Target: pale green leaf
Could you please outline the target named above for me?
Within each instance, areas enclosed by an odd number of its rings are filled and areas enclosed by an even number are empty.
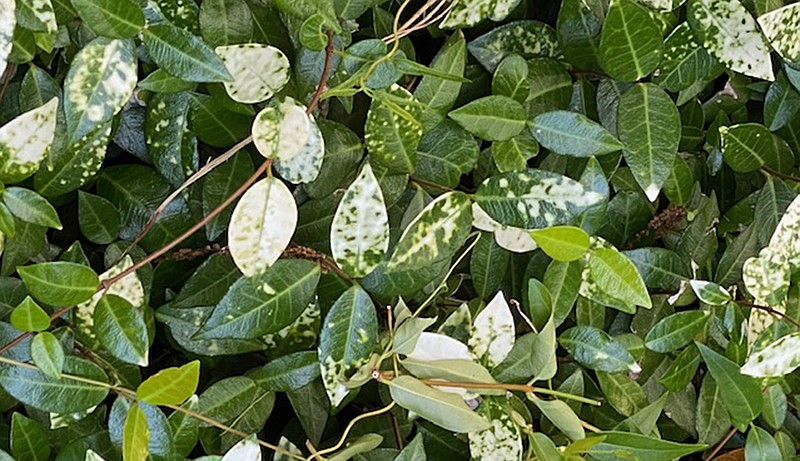
[[[146,461],[149,454],[148,444],[149,445],[151,433],[148,427],[148,422],[145,413],[138,404],[134,404],[129,408],[125,421],[123,435],[123,444],[122,449],[123,461]]]
[[[135,2],[131,0],[71,0],[73,6],[91,30],[99,35],[111,38],[130,38],[136,36],[145,25],[145,17],[141,7]]]
[[[696,444],[682,444],[638,434],[623,432],[599,432],[598,435],[603,437],[601,442],[593,446],[586,452],[599,461],[619,461],[618,453],[624,453],[633,459],[652,461],[671,461],[706,449],[708,445]]]
[[[525,126],[526,118],[523,106],[518,102],[506,96],[493,95],[474,100],[449,113],[449,117],[460,124],[463,128],[482,139],[492,141],[505,141],[519,134]]]
[[[137,389],[137,398],[144,402],[154,405],[180,405],[197,391],[200,372],[200,362],[196,360],[179,367],[164,368],[140,384]]]
[[[46,304],[57,307],[73,306],[89,299],[94,295],[100,281],[98,277],[92,269],[83,265],[66,262],[49,262],[29,266],[19,267],[18,271],[33,297]]]
[[[150,342],[143,311],[121,297],[107,293],[97,303],[94,313],[94,331],[103,346],[114,356],[124,362],[142,366],[148,366],[148,351]]]
[[[45,331],[36,335],[32,341],[31,346],[31,356],[35,365],[44,373],[56,379],[60,378],[65,359],[65,354],[62,346],[54,334]]]
[[[54,207],[50,204],[48,200],[32,190],[20,187],[10,187],[3,190],[2,195],[2,201],[14,215],[17,218],[23,221],[42,226],[51,227],[60,230],[62,227],[59,217]]]
[[[745,445],[745,459],[748,461],[768,461],[784,459],[777,443],[771,434],[760,427],[756,426],[752,426],[748,434]]]
[[[50,319],[48,314],[30,297],[26,297],[11,313],[10,318],[10,323],[18,330],[26,332],[33,332],[42,331],[48,329],[50,325]]]
[[[556,261],[569,262],[583,257],[589,249],[590,245],[590,239],[588,234],[578,227],[566,226],[555,226],[542,229],[538,229],[531,232],[531,236],[541,249],[549,256]]]
[[[625,372],[639,372],[641,368],[621,343],[603,331],[594,327],[586,326],[577,326],[566,331],[559,337],[559,343],[580,363],[589,368],[610,373]]]

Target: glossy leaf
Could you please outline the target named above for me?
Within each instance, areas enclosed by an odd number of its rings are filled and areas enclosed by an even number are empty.
[[[568,226],[556,226],[543,229],[539,229],[531,232],[531,236],[541,249],[549,256],[557,261],[568,262],[576,260],[584,256],[589,249],[590,245],[589,235],[579,228]]]
[[[587,326],[578,326],[565,331],[559,338],[559,343],[570,352],[578,362],[589,368],[610,373],[631,371],[638,372],[641,368],[622,344],[600,329]]]
[[[200,371],[200,362],[195,360],[183,366],[163,369],[140,384],[136,392],[137,398],[152,405],[180,405],[197,391]]]
[[[94,331],[105,348],[121,361],[147,367],[148,361],[149,336],[143,312],[135,307],[128,301],[118,296],[107,294],[97,302],[94,313]]]
[[[686,311],[670,315],[661,320],[651,329],[647,333],[645,340],[645,346],[649,349],[657,352],[664,353],[675,351],[688,344],[704,329],[710,317],[710,312],[706,311]]]
[[[604,128],[584,115],[566,111],[555,111],[538,115],[533,120],[531,130],[535,138],[546,148],[558,154],[579,157],[586,157],[602,155],[622,150],[623,144]]]
[[[87,300],[93,296],[100,282],[98,277],[91,268],[79,264],[64,262],[49,262],[19,268],[18,271],[33,297],[46,304],[57,307],[72,306]]]
[[[71,3],[78,13],[91,29],[99,35],[111,38],[131,38],[138,34],[145,24],[145,17],[140,6],[132,0],[75,0]]]
[[[603,24],[599,48],[599,56],[602,67],[611,76],[622,81],[635,81],[650,74],[658,65],[663,45],[658,25],[645,8],[631,0],[613,0]]]

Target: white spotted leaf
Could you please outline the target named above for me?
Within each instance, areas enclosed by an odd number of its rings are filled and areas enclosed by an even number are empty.
[[[517,54],[527,59],[535,57],[560,57],[559,45],[555,30],[550,26],[542,22],[531,20],[523,20],[509,23],[493,29],[472,41],[468,45],[468,50],[488,71],[493,73],[502,60],[509,55]]]
[[[787,296],[790,283],[792,268],[782,250],[768,246],[761,250],[757,257],[752,257],[746,260],[743,267],[742,278],[747,291],[759,302],[769,305],[780,304]]]
[[[12,49],[14,31],[16,24],[16,18],[15,14],[16,8],[16,4],[15,0],[0,0],[0,75],[5,71],[7,64],[7,60]]]
[[[531,169],[523,172],[512,172],[492,176],[482,183],[475,195],[475,202],[493,219],[503,225],[525,229],[535,229],[568,223],[589,207],[600,202],[604,198],[601,194],[589,190],[580,183],[565,176],[549,171]]]
[[[0,179],[5,183],[19,182],[34,173],[48,154],[55,134],[58,99],[54,97],[44,105],[21,115],[0,128]]]
[[[468,344],[474,357],[491,368],[499,364],[506,358],[513,347],[515,339],[515,332],[514,321],[511,311],[502,291],[499,291],[474,320]]]
[[[403,174],[411,173],[416,169],[417,155],[417,148],[422,138],[423,129],[422,120],[422,106],[409,92],[394,84],[388,92],[378,92],[372,101],[366,117],[364,139],[372,164],[376,167],[383,167],[388,173]]]
[[[519,429],[503,406],[493,400],[487,400],[482,403],[477,412],[491,421],[491,428],[478,432],[472,432],[468,434],[471,459],[478,461],[516,461],[522,458],[522,436]]]
[[[389,240],[389,226],[388,215],[379,183],[375,177],[369,164],[366,164],[357,178],[348,188],[337,208],[332,222],[330,242],[332,254],[338,265],[346,272],[356,277],[363,277],[373,270],[381,261],[388,248]]]
[[[775,377],[780,377],[788,374],[795,370],[800,364],[800,332],[796,332],[785,336],[771,343],[759,351],[751,355],[741,369],[743,374],[758,378]]]
[[[16,13],[17,17],[18,25],[35,32],[40,32],[48,34],[53,34],[57,32],[58,27],[53,5],[51,0],[18,0],[17,9]]]
[[[767,40],[778,53],[788,62],[796,62],[800,61],[800,30],[800,4],[796,3],[792,3],[783,7],[769,12],[757,18],[757,20]]]
[[[520,0],[457,0],[451,10],[439,26],[445,28],[461,28],[473,26],[488,18],[498,22],[506,18],[511,11],[520,3]]]
[[[644,282],[639,272],[630,259],[602,239],[595,237],[591,237],[592,246],[586,256],[586,262],[582,275],[582,282],[579,290],[581,295],[598,303],[633,314],[636,310],[636,306],[651,308],[652,303]]]
[[[757,25],[755,20],[739,0],[689,0],[687,18],[696,39],[706,50],[733,71],[749,76],[770,81],[774,80],[769,47]]]
[[[298,214],[295,199],[285,184],[276,178],[268,177],[251,186],[237,204],[232,215],[228,235],[230,252],[237,266],[245,276],[253,276],[264,272],[277,260],[288,245],[297,225]]]
[[[232,82],[224,82],[225,89],[230,97],[235,101],[247,104],[259,103],[268,99],[275,93],[281,90],[289,80],[290,74],[290,66],[287,58],[282,51],[272,46],[257,44],[241,44],[239,45],[222,46],[215,49],[233,78]]]

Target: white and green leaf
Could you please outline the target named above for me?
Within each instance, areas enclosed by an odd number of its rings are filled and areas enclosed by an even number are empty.
[[[759,16],[757,20],[767,40],[778,53],[788,62],[796,62],[800,61],[800,36],[797,31],[800,30],[800,4],[792,3],[769,12],[761,16]]]
[[[488,18],[498,22],[506,18],[509,14],[520,2],[520,0],[457,0],[445,19],[439,25],[443,28],[464,28],[473,26]]]
[[[250,43],[217,47],[215,51],[220,57],[234,80],[224,82],[227,93],[235,101],[247,104],[255,104],[266,100],[285,86],[290,77],[290,67],[288,59],[278,48],[266,45]]]
[[[13,46],[13,37],[16,24],[16,4],[15,0],[0,0],[0,73],[5,72],[8,58]]]
[[[491,428],[478,432],[472,432],[468,434],[471,459],[479,461],[516,461],[522,459],[522,436],[519,429],[510,416],[508,411],[501,405],[493,400],[485,400],[479,407],[477,413],[487,418],[491,423]]]
[[[473,323],[468,344],[475,359],[492,369],[506,358],[513,347],[515,340],[515,333],[514,320],[508,304],[502,291],[499,291],[478,315]]]
[[[771,343],[757,352],[751,355],[741,369],[743,374],[758,378],[781,377],[794,371],[800,364],[800,333],[795,332],[785,336]]]
[[[0,180],[6,183],[18,182],[26,178],[38,170],[40,165],[47,155],[53,142],[56,126],[56,118],[58,106],[58,98],[53,98],[44,105],[21,115],[0,127]]]

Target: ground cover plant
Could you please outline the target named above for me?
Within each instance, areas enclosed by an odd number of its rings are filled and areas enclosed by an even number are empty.
[[[800,391],[800,197],[800,3],[763,0],[0,0],[0,461],[295,460],[665,461],[677,459],[771,461],[798,459]]]

